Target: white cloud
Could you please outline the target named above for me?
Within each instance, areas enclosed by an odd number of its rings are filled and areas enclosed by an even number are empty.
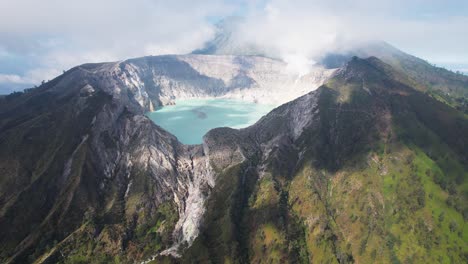
[[[259,0],[255,1],[239,0],[200,0],[196,1],[180,0],[99,0],[64,1],[58,0],[0,0],[0,64],[6,65],[4,57],[15,58],[20,58],[29,63],[23,72],[5,72],[4,67],[0,67],[1,78],[13,82],[30,81],[39,82],[43,79],[50,79],[63,70],[87,62],[113,61],[134,57],[172,53],[187,53],[199,47],[214,34],[213,26],[206,17],[223,17],[237,12],[242,5],[246,19],[236,36],[240,41],[252,42],[264,47],[270,52],[283,58],[290,63],[289,69],[302,73],[312,64],[315,57],[329,50],[346,49],[371,39],[381,39],[418,56],[437,62],[447,61],[456,62],[468,62],[468,52],[465,47],[468,40],[468,2],[460,0],[380,0],[329,0],[325,1],[313,0]]]
[[[257,8],[251,9],[243,25],[236,36],[246,43],[253,43],[266,48],[270,55],[279,56],[291,63],[293,69],[302,72],[311,64],[311,60],[320,56],[329,51],[350,49],[356,46],[372,40],[384,40],[412,54],[434,61],[442,61],[455,57],[460,61],[468,62],[468,52],[465,45],[468,41],[468,2],[447,0],[416,0],[412,1],[394,0],[370,1],[372,0],[336,1],[300,0],[298,1],[272,0],[263,8]],[[435,14],[428,14],[429,10]]]
[[[26,86],[30,86],[32,85],[41,83],[43,81],[49,80],[57,76],[61,73],[59,70],[50,68],[38,68],[30,71],[23,75],[13,74],[4,74],[0,73],[0,83],[23,84]]]
[[[0,83],[7,83],[22,84],[26,84],[30,83],[25,79],[18,75],[14,74],[0,74]]]
[[[188,1],[174,0],[169,1],[157,0],[102,0],[98,1],[90,0],[73,1],[45,0],[40,1],[30,0],[0,0],[0,54],[15,55],[24,57],[33,64],[33,68],[17,74],[23,79],[36,81],[44,79],[50,79],[63,70],[86,62],[114,61],[134,57],[172,53],[187,53],[199,47],[213,35],[213,26],[207,20],[207,16],[218,15],[227,15],[233,7],[231,4],[213,0]]]

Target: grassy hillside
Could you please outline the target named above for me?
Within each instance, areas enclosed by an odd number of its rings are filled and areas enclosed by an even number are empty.
[[[218,263],[463,263],[468,262],[468,230],[465,226],[468,219],[468,171],[466,166],[468,121],[464,115],[429,96],[399,81],[398,74],[374,59],[364,60],[354,59],[346,69],[321,89],[319,102],[320,122],[306,129],[292,148],[301,155],[291,154],[291,148],[284,147],[263,162],[255,158],[221,173],[202,234],[191,248],[186,251],[181,262]]]
[[[139,119],[118,101],[101,91],[87,93],[85,79],[94,80],[92,75],[65,75],[35,90],[1,98],[0,118],[0,261],[16,263],[132,263],[147,259],[172,246],[176,239],[173,233],[185,196],[173,196],[186,187],[177,184],[194,176],[197,159],[209,160],[215,175],[216,185],[206,184],[199,187],[208,198],[199,235],[191,245],[181,244],[180,258],[160,255],[151,263],[468,263],[468,115],[437,98],[411,74],[372,57],[367,59],[354,58],[337,72],[333,79],[314,92],[275,109],[252,127],[241,130],[221,128],[210,131],[205,137],[204,146],[181,146],[176,139],[143,117]],[[147,149],[153,150],[157,156],[140,155]],[[445,84],[457,91],[451,80]],[[101,123],[95,119],[101,113]],[[99,88],[98,81],[90,83]],[[187,155],[185,163],[180,155]]]

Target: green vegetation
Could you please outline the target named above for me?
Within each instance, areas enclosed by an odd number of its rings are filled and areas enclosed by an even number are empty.
[[[302,154],[302,160],[287,146],[271,151],[260,176],[252,175],[248,182],[255,187],[243,189],[248,196],[248,203],[231,196],[227,199],[214,195],[212,199],[224,201],[222,205],[211,207],[208,219],[218,219],[209,221],[201,238],[188,252],[189,259],[202,251],[203,262],[258,263],[463,263],[468,261],[468,229],[464,228],[467,220],[468,170],[463,161],[467,156],[467,119],[462,113],[398,81],[405,78],[372,60],[366,61],[356,60],[353,69],[366,73],[359,78],[352,77],[345,79],[338,76],[320,90],[320,118],[314,127],[305,131],[297,143]],[[239,179],[245,173],[243,169],[230,169],[220,176],[221,182],[219,193],[239,193]],[[209,246],[200,250],[200,244]],[[237,251],[245,246],[247,250]]]
[[[464,263],[468,263],[468,164],[468,118],[446,95],[443,84],[454,85],[449,91],[465,92],[462,78],[439,82],[440,77],[452,75],[443,71],[419,65],[426,73],[403,72],[411,65],[396,61],[398,72],[375,58],[363,59],[354,58],[325,85],[301,105],[286,104],[254,127],[239,131],[226,128],[211,132],[207,137],[216,184],[203,190],[210,193],[199,235],[191,246],[181,245],[181,259],[161,255],[152,263]],[[75,111],[80,105],[67,96],[33,90],[3,99],[0,111],[0,206],[0,261],[8,262],[13,254],[18,254],[14,261],[20,263],[130,263],[146,259],[173,245],[173,231],[179,216],[172,191],[163,192],[146,168],[117,166],[111,176],[105,175],[93,160],[103,158],[92,151],[94,143],[102,141],[105,156],[123,159],[128,149],[139,149],[141,142],[124,143],[110,130],[88,139],[95,115],[104,107],[115,107],[111,98],[100,92],[87,101],[86,111]],[[127,128],[133,115],[124,110],[117,118],[124,120],[116,130]],[[297,139],[289,124],[306,124]],[[180,177],[175,168],[166,177]],[[113,156],[121,146],[124,150],[118,158]],[[177,151],[174,151],[175,167],[179,166]]]

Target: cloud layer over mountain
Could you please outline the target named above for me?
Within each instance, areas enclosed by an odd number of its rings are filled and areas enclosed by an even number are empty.
[[[52,0],[2,0],[0,6],[0,90],[11,84],[37,84],[43,79],[50,79],[65,70],[80,63],[116,60],[140,56],[173,53],[187,53],[201,46],[214,35],[214,23],[224,17],[239,15],[244,17],[244,21],[236,35],[240,42],[247,41],[257,44],[291,62],[291,70],[300,71],[311,62],[310,58],[327,50],[348,48],[361,42],[376,39],[385,40],[404,50],[435,62],[450,62],[463,63],[468,61],[468,52],[465,47],[468,40],[468,1],[417,0],[409,2],[400,0],[372,1],[368,0],[346,1],[294,1],[274,0],[266,1],[226,0],[222,1],[208,0],[195,1],[177,0],[172,1],[152,0],[108,0],[96,1],[86,0],[71,2]]]

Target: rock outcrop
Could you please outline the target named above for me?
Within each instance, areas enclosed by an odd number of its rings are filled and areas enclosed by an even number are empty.
[[[337,71],[318,68],[303,77],[290,73],[282,62],[262,57],[234,56],[185,55],[147,57],[120,62],[82,65],[37,88],[22,94],[0,97],[0,260],[5,263],[102,262],[134,262],[158,260],[177,262],[257,262],[261,261],[298,262],[373,262],[377,253],[386,259],[407,259],[396,247],[410,247],[405,241],[417,241],[418,250],[422,250],[421,242],[440,251],[443,244],[456,245],[462,241],[458,236],[448,236],[439,244],[436,237],[442,237],[445,229],[434,227],[430,207],[440,210],[440,204],[426,197],[427,186],[441,180],[440,173],[447,176],[446,186],[457,181],[465,182],[466,170],[459,180],[452,176],[465,168],[468,129],[466,118],[454,109],[411,87],[412,80],[376,58],[362,59],[354,58]],[[183,145],[172,135],[147,118],[145,113],[180,98],[207,97],[237,98],[265,103],[283,103],[252,126],[244,129],[218,128],[206,133],[203,145]],[[458,226],[464,206],[456,204],[465,194],[456,187],[453,204],[448,207]],[[400,221],[410,223],[416,235],[409,238],[403,233]],[[417,259],[432,263],[437,256],[425,251]],[[449,255],[455,262],[463,259],[463,251],[457,249]],[[451,163],[446,163],[440,148],[451,154]],[[406,185],[395,190],[395,177]],[[433,192],[442,197],[440,187],[431,187]],[[408,218],[409,212],[417,214],[419,219]],[[441,164],[431,171],[427,164]],[[431,172],[421,174],[418,165]],[[416,156],[417,164],[411,162],[410,155]],[[357,239],[361,245],[350,244]]]
[[[144,114],[161,105],[169,104],[178,98],[219,97],[236,98],[264,103],[282,103],[315,89],[334,72],[317,67],[309,75],[299,76],[287,71],[284,62],[262,57],[246,56],[176,55],[168,56],[147,57],[112,63],[86,64],[74,68],[48,83],[16,98],[12,96],[3,99],[0,109],[1,157],[0,169],[3,173],[0,197],[1,244],[6,245],[0,258],[10,261],[26,261],[27,257],[50,260],[73,249],[59,244],[51,252],[41,256],[48,241],[63,241],[73,233],[84,241],[91,240],[82,234],[89,232],[108,232],[107,236],[115,236],[111,248],[125,250],[129,247],[135,247],[133,255],[140,259],[148,255],[144,248],[145,238],[138,237],[138,232],[157,226],[153,236],[161,249],[168,248],[164,253],[176,255],[180,245],[189,246],[198,235],[200,223],[205,211],[205,201],[214,185],[218,159],[225,159],[228,153],[230,161],[243,158],[238,150],[235,154],[217,149],[222,145],[209,140],[202,146],[185,146],[173,136],[150,121]],[[97,238],[95,243],[101,243],[105,238]],[[34,208],[41,208],[41,213],[35,213]],[[25,211],[21,217],[16,214],[20,211]],[[164,212],[158,211],[161,207],[168,209]]]

